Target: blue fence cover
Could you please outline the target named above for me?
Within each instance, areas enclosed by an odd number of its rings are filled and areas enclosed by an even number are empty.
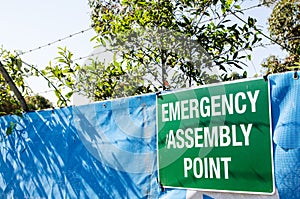
[[[52,110],[48,110],[26,113],[21,117],[15,116],[8,116],[0,117],[0,148],[1,152],[0,165],[0,198],[131,198],[177,198],[181,199],[188,198],[212,199],[227,198],[259,198],[263,199],[288,198],[300,198],[300,138],[297,129],[300,118],[300,107],[297,102],[299,102],[300,80],[293,80],[293,73],[269,76],[272,111],[272,116],[274,132],[274,154],[276,185],[277,191],[273,196],[204,192],[180,189],[163,189],[158,181],[156,151],[156,95],[152,94],[95,103],[82,106],[76,106]]]
[[[300,199],[300,125],[300,80],[295,80],[293,77],[295,72],[289,72],[289,73],[273,75],[269,77],[272,113],[273,130],[274,154],[274,160],[276,183],[277,188],[279,192],[280,198],[289,199]]]

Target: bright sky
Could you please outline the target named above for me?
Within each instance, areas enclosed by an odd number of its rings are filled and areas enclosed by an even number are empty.
[[[263,63],[263,60],[271,55],[276,55],[281,58],[285,58],[285,54],[278,45],[269,45],[266,47],[258,47],[253,50],[252,59],[252,61],[248,63],[248,71],[249,77],[251,77],[255,74],[261,74],[261,63]],[[262,7],[252,9],[244,12],[245,16],[241,16],[243,19],[247,21],[248,15],[257,19],[257,27],[261,29],[266,35],[269,35],[267,27],[268,27],[268,19],[272,12],[272,8],[268,8],[264,6],[260,6]],[[242,8],[247,8],[258,4],[258,0],[246,0],[242,6]],[[263,39],[262,42],[264,44],[268,44],[272,43],[269,40],[262,36],[259,36]]]
[[[78,32],[86,29],[90,27],[89,8],[87,1],[81,0],[54,0],[48,1],[28,0],[24,1],[16,0],[0,0],[0,6],[1,10],[0,15],[1,21],[0,44],[4,48],[12,51],[15,50],[27,51],[36,48]],[[83,57],[89,55],[93,50],[93,43],[90,42],[90,38],[96,34],[91,30],[84,33],[76,35],[63,41],[36,51],[22,55],[21,58],[26,62],[37,66],[40,68],[44,68],[48,63],[51,60],[57,56],[57,47],[67,47],[70,51],[74,53],[74,58]],[[54,96],[51,92],[45,93],[40,93],[51,89],[40,78],[38,82],[37,79],[27,81],[36,93],[39,93],[52,99]]]
[[[0,11],[1,23],[0,44],[2,44],[4,48],[11,50],[17,49],[19,50],[26,51],[40,46],[88,28],[90,24],[89,13],[89,8],[86,1],[81,0],[54,0],[48,1],[28,0],[24,1],[16,0],[0,0],[1,13]],[[38,51],[26,54],[22,58],[32,64],[45,64],[57,55],[57,46],[66,46],[73,51],[76,56],[83,56],[89,54],[92,48],[92,43],[88,41],[94,34],[93,29],[91,31],[78,35],[64,41]]]
[[[48,1],[28,0],[24,1],[18,0],[0,0],[0,6],[1,10],[0,15],[1,21],[0,44],[5,49],[27,51],[68,36],[69,35],[89,28],[90,24],[89,12],[90,12],[88,4],[86,0],[54,0]],[[93,43],[90,42],[90,38],[96,34],[91,30],[77,35],[58,43],[21,56],[25,62],[36,65],[40,68],[45,67],[49,61],[57,56],[57,46],[66,47],[74,53],[74,58],[84,57],[93,52]],[[282,54],[279,48],[274,46],[268,46],[268,48],[256,48],[253,57],[253,61],[249,63],[249,77],[256,73],[260,73],[260,65],[263,59],[272,54]],[[271,14],[271,9],[263,8],[258,9],[254,9],[246,13],[258,18],[258,24],[264,27],[267,27],[267,17]],[[47,96],[47,98],[53,98],[54,95],[48,96],[51,94],[44,91],[50,90],[45,83],[36,80],[28,80],[28,82],[35,92]],[[256,0],[244,2],[243,8],[257,4]],[[266,40],[262,43],[271,43]],[[86,60],[81,60],[80,63],[82,63]],[[247,19],[247,15],[242,18]]]

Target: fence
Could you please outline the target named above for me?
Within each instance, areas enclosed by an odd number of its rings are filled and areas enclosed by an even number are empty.
[[[225,193],[204,192],[180,189],[165,189],[158,183],[156,152],[156,95],[152,94],[95,103],[87,105],[26,113],[23,117],[13,116],[0,117],[0,148],[1,152],[0,165],[0,198],[154,198],[267,198],[300,198],[300,138],[298,130],[300,123],[300,80],[293,80],[293,72],[269,76],[272,111],[275,175],[277,192],[271,196]]]

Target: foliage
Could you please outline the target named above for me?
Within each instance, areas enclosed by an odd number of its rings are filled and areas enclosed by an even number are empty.
[[[106,64],[97,60],[90,60],[90,64],[84,66],[79,70],[78,79],[76,86],[81,94],[82,93],[89,98],[97,101],[128,96],[149,92],[150,88],[143,86],[143,81],[138,77],[145,72],[143,71],[137,71],[138,67],[133,67],[128,63],[119,63],[115,57],[113,63]]]
[[[1,97],[0,104],[0,116],[11,114],[21,115],[23,110],[22,110],[19,102],[15,97],[10,91],[9,88],[5,87],[7,88],[1,88],[0,91],[0,99]],[[52,106],[51,102],[42,96],[37,95],[35,96],[26,96],[25,99],[27,104],[30,111],[51,108]]]
[[[281,60],[277,57],[273,55],[271,55],[266,59],[262,65],[263,67],[267,69],[267,74],[270,74],[283,72],[295,69],[300,68],[300,61],[299,63],[300,58],[299,55],[290,55],[283,60],[283,61]]]
[[[245,51],[251,51],[253,46],[260,42],[259,33],[255,23],[255,19],[250,17],[244,23],[237,23],[232,19],[236,16],[242,14],[241,1],[229,0],[167,0],[163,1],[151,0],[142,0],[138,1],[130,0],[117,1],[113,0],[88,0],[92,11],[91,17],[94,28],[98,35],[91,40],[96,40],[99,47],[104,47],[108,50],[112,51],[115,55],[111,63],[105,63],[93,58],[88,64],[81,66],[73,61],[73,54],[65,48],[59,48],[57,57],[42,70],[24,63],[17,54],[2,50],[0,60],[25,98],[28,106],[32,110],[52,107],[51,102],[40,96],[31,97],[31,89],[24,84],[24,78],[28,76],[36,76],[43,77],[48,83],[49,87],[53,88],[58,100],[57,105],[61,107],[68,105],[74,92],[80,93],[94,100],[103,100],[156,91],[160,89],[171,89],[220,81],[225,81],[245,77],[246,74],[240,75],[231,72],[237,69],[244,69],[244,61],[252,56],[245,56]],[[1,76],[0,75],[1,114],[22,113],[19,103]]]
[[[16,99],[15,98],[10,91],[9,87],[6,86],[3,79],[1,75],[0,85],[1,83],[0,94],[0,116],[8,114],[15,114],[20,115],[21,113],[19,101]]]
[[[266,6],[271,7],[272,6],[280,0],[260,0],[261,3]]]
[[[239,73],[235,72],[232,73],[228,75],[229,74],[226,74],[222,75],[222,81],[231,81],[241,79],[247,78],[247,73],[245,70],[241,76]]]
[[[48,82],[48,86],[55,89],[54,90],[55,94],[58,100],[57,103],[58,106],[67,106],[70,101],[70,99],[76,89],[75,84],[77,71],[78,71],[80,67],[77,63],[73,64],[72,58],[73,54],[64,47],[64,48],[59,47],[58,52],[59,56],[54,59],[55,63],[49,62],[49,65],[45,67],[45,69],[40,71],[42,72],[36,74],[43,76]]]
[[[277,2],[271,15],[269,19],[269,30],[272,38],[285,50],[290,54],[283,60],[281,60],[275,56],[271,56],[265,60],[262,66],[267,68],[267,73],[272,73],[283,72],[291,69],[296,67],[300,67],[300,15],[300,3],[296,0],[282,0]]]
[[[65,48],[59,48],[59,56],[37,75],[43,76],[49,82],[49,86],[54,87],[59,106],[67,105],[74,91],[93,100],[103,100],[156,91],[160,89],[169,89],[188,86],[195,84],[204,84],[224,80],[219,76],[209,71],[216,65],[225,72],[233,68],[243,68],[242,59],[252,57],[243,55],[243,50],[251,50],[251,46],[260,41],[255,25],[255,20],[251,18],[244,24],[240,25],[232,22],[228,16],[230,12],[240,12],[240,6],[234,1],[134,1],[130,0],[121,2],[115,1],[90,1],[90,5],[93,11],[92,18],[95,30],[99,34],[91,40],[97,40],[99,45],[112,51],[115,55],[112,62],[107,64],[94,58],[86,65],[80,66],[72,61],[73,54]],[[213,16],[217,16],[214,20],[210,20]],[[215,65],[210,61],[214,59]]]
[[[28,92],[28,88],[25,85],[24,81],[24,77],[25,77],[27,72],[26,71],[22,66],[22,64],[21,59],[16,56],[16,54],[0,48],[0,60],[1,64],[9,74],[12,79],[17,87],[20,89],[23,94],[25,94]],[[0,99],[1,97],[0,104],[0,115],[11,114],[16,114],[20,115],[22,111],[20,107],[20,103],[19,102],[14,95],[7,83],[4,79],[2,75],[0,73]]]
[[[25,98],[27,104],[30,110],[37,110],[46,108],[50,108],[52,105],[48,100],[41,96],[30,96],[31,91],[29,87],[25,83],[24,78],[33,74],[30,68],[24,66],[20,57],[17,56],[17,53],[13,53],[9,51],[5,50],[1,48],[0,53],[1,60],[0,61],[3,66],[9,74],[12,79]],[[14,114],[21,115],[23,111],[20,105],[20,103],[17,99],[7,83],[4,79],[0,73],[0,116],[10,114]]]
[[[8,93],[5,91],[1,90],[0,93],[1,96],[0,97],[1,98],[0,105],[0,116],[10,114],[22,115],[22,109],[20,108],[20,104],[18,100],[13,96],[13,94]],[[52,107],[52,103],[47,99],[42,96],[36,95],[34,96],[26,96],[25,99],[30,111],[45,109],[50,108]]]
[[[149,92],[150,88],[142,86],[143,81],[138,78],[145,73],[137,68],[133,67],[129,64],[124,62],[118,62],[115,57],[112,63],[106,64],[96,59],[90,59],[88,63],[82,66],[72,61],[73,55],[70,51],[65,48],[59,48],[58,51],[59,56],[55,58],[53,62],[49,62],[49,65],[37,75],[43,76],[48,82],[50,87],[55,88],[55,93],[58,100],[57,102],[58,106],[67,106],[70,101],[72,95],[76,92],[89,98],[96,101],[122,97],[139,94],[146,92]]]
[[[25,99],[30,111],[37,110],[52,108],[53,106],[51,102],[49,100],[42,96],[38,95],[33,95],[35,96],[26,96]]]
[[[14,53],[3,49],[4,48],[0,48],[0,61],[5,68],[7,72],[8,72],[10,76],[14,81],[14,82],[23,94],[28,94],[29,90],[29,88],[25,85],[24,78],[25,77],[27,76],[29,71],[28,69],[23,67],[21,58],[17,56],[17,54],[15,51]],[[3,81],[1,81],[2,87],[5,88],[7,87],[4,81],[2,75],[1,77]]]
[[[286,49],[288,49],[290,53],[295,54],[300,53],[300,2],[296,0],[282,0],[277,3],[269,19],[269,30],[272,37]]]
[[[141,68],[153,77],[151,79],[160,83],[161,87],[165,87],[165,82],[168,82],[172,88],[191,86],[191,84],[205,84],[216,80],[215,76],[209,78],[212,74],[211,70],[213,66],[217,66],[219,70],[225,73],[233,69],[243,69],[243,60],[251,57],[244,56],[244,50],[252,50],[252,46],[260,41],[257,30],[255,26],[255,19],[249,17],[245,24],[233,23],[231,13],[241,13],[241,7],[237,1],[229,0],[200,1],[192,0],[183,1],[179,0],[156,1],[150,0],[135,1],[131,0],[118,1],[94,0],[90,0],[89,3],[92,10],[91,16],[94,29],[99,35],[94,38],[100,45],[118,51],[122,61],[129,63],[133,66]],[[157,90],[160,86],[154,85]],[[212,64],[210,60],[214,60]]]

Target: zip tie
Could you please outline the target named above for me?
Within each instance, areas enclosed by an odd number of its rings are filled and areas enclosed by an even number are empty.
[[[296,80],[300,79],[299,78],[299,76],[297,72],[298,70],[298,68],[296,68],[295,67],[294,72],[293,78]]]
[[[163,92],[159,91],[157,93],[156,91],[156,95],[158,98],[162,98],[161,93]]]
[[[263,80],[268,81],[268,77],[269,73],[268,73],[262,77],[265,79]]]
[[[157,177],[157,181],[160,187],[162,192],[166,191],[165,190],[164,186],[162,184]]]

